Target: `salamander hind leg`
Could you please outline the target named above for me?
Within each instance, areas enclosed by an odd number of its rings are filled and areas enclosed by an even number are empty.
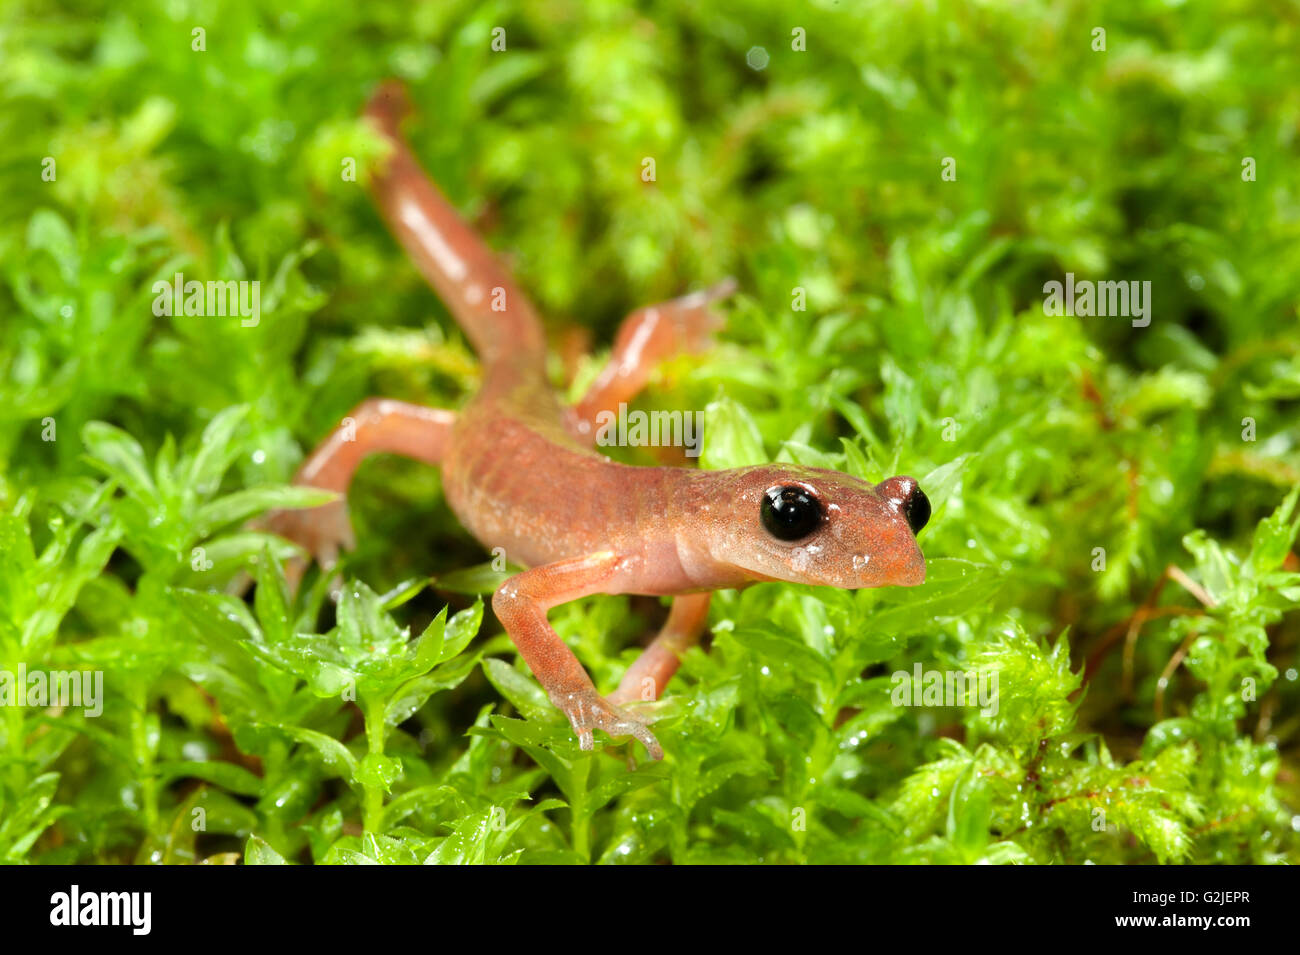
[[[620,403],[630,401],[646,384],[657,365],[676,354],[703,350],[722,323],[711,307],[715,302],[732,294],[737,286],[733,279],[727,279],[712,287],[659,304],[638,309],[624,320],[616,336],[609,360],[581,400],[568,411],[568,428],[580,440],[595,442],[596,417],[603,411],[616,412]]]
[[[353,549],[355,542],[347,511],[346,494],[357,466],[368,454],[393,453],[435,465],[440,463],[447,449],[455,419],[454,412],[386,399],[368,399],[352,410],[303,463],[294,478],[294,483],[339,492],[340,498],[319,507],[302,510],[282,510],[269,513],[258,524],[301,545],[326,569],[334,567],[340,551]],[[285,569],[295,586],[305,567],[302,561],[294,561]]]

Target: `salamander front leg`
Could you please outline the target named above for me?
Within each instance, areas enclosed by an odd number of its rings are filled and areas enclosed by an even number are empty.
[[[659,698],[664,688],[680,666],[682,654],[699,641],[705,627],[711,594],[707,592],[674,597],[668,617],[661,631],[626,672],[618,688],[609,698],[612,703],[619,704],[635,701],[651,701]]]
[[[554,606],[592,594],[604,592],[621,560],[613,551],[599,553],[536,567],[510,578],[494,593],[493,608],[518,650],[553,702],[567,717],[584,751],[594,748],[593,730],[602,730],[612,737],[633,736],[642,742],[652,759],[662,759],[663,751],[655,736],[645,725],[600,696],[585,669],[547,621],[547,612]]]

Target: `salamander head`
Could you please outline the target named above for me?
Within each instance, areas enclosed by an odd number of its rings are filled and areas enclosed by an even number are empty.
[[[926,564],[915,537],[930,519],[930,503],[913,478],[897,476],[874,486],[851,476],[830,470],[789,465],[765,465],[722,472],[704,472],[717,479],[709,494],[707,511],[700,519],[709,526],[709,555],[743,570],[758,580],[780,580],[850,589],[885,586],[911,586],[924,583]]]

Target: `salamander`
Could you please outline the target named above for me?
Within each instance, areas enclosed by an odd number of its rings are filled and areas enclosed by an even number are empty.
[[[385,399],[367,399],[301,464],[295,482],[338,492],[338,499],[314,509],[276,512],[269,526],[305,547],[326,569],[353,543],[345,496],[356,466],[369,453],[397,453],[441,468],[446,501],[459,520],[486,548],[501,548],[523,571],[504,581],[491,598],[494,612],[551,701],[567,717],[584,751],[593,748],[593,731],[641,740],[652,758],[662,758],[662,748],[647,725],[624,708],[629,701],[657,698],[705,627],[711,591],[775,580],[844,588],[919,585],[927,567],[916,537],[930,517],[930,503],[914,479],[898,475],[875,485],[833,470],[775,463],[727,470],[625,465],[594,449],[597,417],[629,400],[647,383],[656,364],[674,353],[703,347],[718,324],[712,305],[736,287],[731,281],[631,313],[617,334],[608,363],[578,404],[566,407],[548,381],[544,328],[533,306],[490,251],[421,168],[399,127],[409,108],[403,88],[388,82],[373,95],[364,111],[390,149],[368,185],[375,204],[394,236],[457,321],[483,364],[482,388],[459,412]],[[602,695],[573,653],[547,622],[550,608],[594,593],[672,596],[667,622],[608,698]]]

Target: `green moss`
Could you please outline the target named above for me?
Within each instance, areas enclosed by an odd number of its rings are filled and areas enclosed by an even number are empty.
[[[185,862],[229,852],[251,861],[646,862],[1297,862],[1300,591],[1295,555],[1300,383],[1297,26],[1266,3],[800,4],[745,0],[718,12],[663,2],[327,3],[6,3],[0,40],[0,668],[101,671],[103,713],[0,705],[0,860]],[[741,282],[717,349],[667,366],[640,406],[706,409],[704,467],[782,460],[919,479],[936,507],[923,539],[931,581],[917,590],[839,592],[772,584],[715,599],[710,652],[693,651],[655,712],[666,762],[629,768],[623,746],[585,755],[474,597],[498,579],[446,509],[432,471],[388,457],[365,464],[351,499],[360,542],[336,611],[316,573],[291,597],[278,568],[291,549],[242,525],[261,510],[315,500],[284,486],[305,449],[370,393],[455,408],[475,387],[475,365],[458,331],[387,235],[345,162],[364,170],[376,144],[355,119],[374,84],[397,74],[419,106],[411,137],[434,176],[502,254],[548,316],[586,326],[601,343],[628,310],[735,273]],[[604,689],[613,685],[658,617],[652,601],[601,597],[558,608],[552,620]],[[1152,321],[1045,315],[1043,285],[1070,272],[1087,279],[1151,281]],[[154,281],[259,279],[261,320],[154,316]],[[997,674],[997,712],[987,706],[907,706],[915,669]],[[231,596],[231,581],[252,574],[252,598]],[[770,57],[763,71],[745,65],[757,45]]]

